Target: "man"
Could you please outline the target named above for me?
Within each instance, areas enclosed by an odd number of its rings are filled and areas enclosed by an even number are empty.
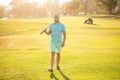
[[[93,20],[90,16],[87,20],[85,20],[84,24],[93,24]]]
[[[58,20],[60,19],[59,14],[55,14],[54,17],[54,23],[50,24],[48,32],[46,28],[44,32],[48,35],[52,34],[51,35],[51,40],[50,44],[51,54],[50,65],[50,69],[48,69],[49,72],[53,72],[53,67],[54,63],[55,53],[57,55],[56,60],[57,64],[56,65],[56,69],[59,70],[60,70],[59,64],[60,62],[60,58],[61,48],[65,46],[66,36],[66,29],[64,25],[65,24],[63,24]],[[63,36],[63,41],[62,38],[62,34]]]

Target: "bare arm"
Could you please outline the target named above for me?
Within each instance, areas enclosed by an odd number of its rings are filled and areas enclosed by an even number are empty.
[[[44,32],[45,33],[48,35],[52,34],[51,33],[51,30],[46,31],[48,30],[46,28]]]
[[[63,40],[62,47],[66,46],[65,45],[66,37],[66,32],[63,32]]]

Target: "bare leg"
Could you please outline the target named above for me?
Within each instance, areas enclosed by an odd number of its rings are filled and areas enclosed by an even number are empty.
[[[59,66],[60,60],[60,53],[57,53],[56,62],[57,60],[57,66]]]
[[[51,69],[53,69],[54,61],[55,52],[51,52],[51,62],[50,60]]]

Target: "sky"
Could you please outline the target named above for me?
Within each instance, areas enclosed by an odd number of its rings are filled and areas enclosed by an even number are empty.
[[[13,1],[11,0],[0,0],[0,6],[1,4],[6,6],[7,5],[8,5],[10,1]],[[30,0],[28,1],[35,2],[36,1],[40,3],[38,4],[42,4],[47,0]],[[72,0],[59,0],[60,4],[62,4],[66,2],[70,1]]]

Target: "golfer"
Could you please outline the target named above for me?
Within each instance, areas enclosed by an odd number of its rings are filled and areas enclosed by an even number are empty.
[[[63,24],[59,21],[60,17],[59,14],[55,14],[54,17],[54,21],[51,25],[50,23],[49,30],[46,29],[44,32],[48,35],[51,35],[50,48],[51,52],[50,67],[48,70],[49,72],[53,72],[53,67],[55,59],[54,61],[55,58],[55,55],[57,55],[56,58],[56,69],[59,70],[60,70],[60,65],[59,67],[60,59],[61,48],[65,46],[66,36],[66,29],[64,25],[65,24]],[[63,38],[62,40],[62,36],[63,34]]]

